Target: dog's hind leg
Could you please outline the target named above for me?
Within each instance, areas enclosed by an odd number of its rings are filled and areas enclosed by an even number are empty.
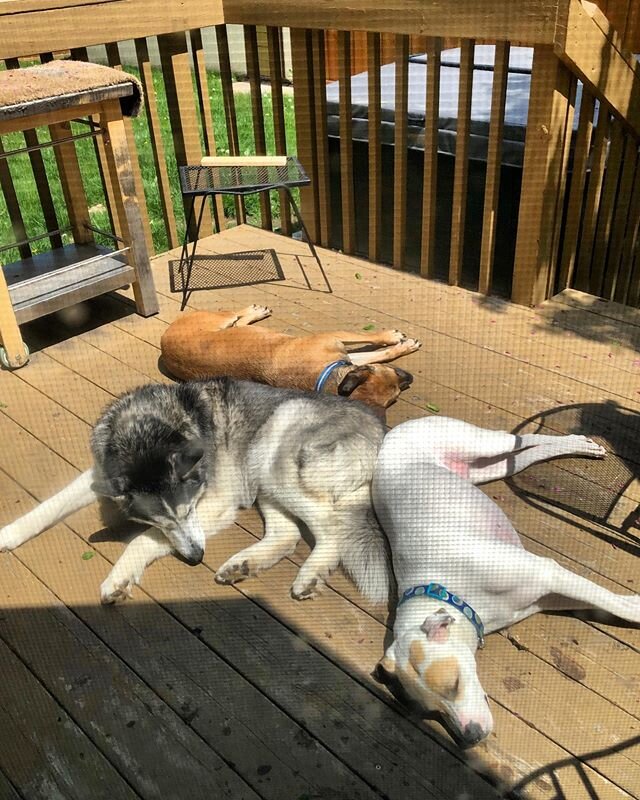
[[[300,533],[297,523],[292,517],[268,500],[264,498],[259,498],[258,502],[264,518],[264,534],[261,540],[240,551],[230,558],[216,571],[215,581],[222,584],[232,584],[273,566],[293,552],[300,538]]]
[[[297,600],[311,599],[317,596],[320,589],[332,571],[336,569],[341,559],[341,536],[336,529],[335,520],[330,513],[324,515],[320,513],[315,521],[305,520],[315,540],[314,548],[300,569],[291,588],[291,596]]]
[[[616,616],[624,620],[640,624],[640,595],[621,595],[612,592],[587,579],[567,570],[552,559],[539,558],[541,575],[546,591],[541,594],[546,598],[542,601],[544,607],[549,610],[570,610],[585,609],[600,610]],[[548,595],[561,597],[548,597]]]
[[[145,568],[157,560],[172,553],[172,549],[166,537],[158,530],[154,528],[149,528],[143,533],[136,536],[130,541],[125,550],[112,568],[109,574],[101,586],[101,600],[103,604],[112,604],[121,602],[130,597],[134,586],[139,584]]]
[[[91,504],[99,498],[92,488],[93,478],[93,470],[88,470],[76,478],[72,483],[19,519],[0,530],[0,551],[7,551],[12,550],[62,521],[72,514]]]
[[[580,455],[594,457],[603,457],[606,453],[605,449],[592,440],[580,435],[558,436],[539,436],[535,434],[530,434],[520,437],[516,436],[516,449],[492,458],[478,459],[469,466],[469,480],[475,484],[502,479],[513,475],[536,463],[560,456],[573,455]]]

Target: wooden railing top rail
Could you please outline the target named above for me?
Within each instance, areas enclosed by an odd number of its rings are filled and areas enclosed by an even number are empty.
[[[111,42],[185,31],[225,23],[222,0],[119,0],[0,0],[0,59],[66,50]]]
[[[314,29],[357,30],[443,37],[501,40],[531,44],[550,44],[554,42],[559,6],[566,6],[567,0],[479,0],[453,0],[447,3],[440,0],[387,0],[383,3],[373,0],[277,0],[262,3],[255,0],[223,0],[226,22],[259,25],[273,25]]]

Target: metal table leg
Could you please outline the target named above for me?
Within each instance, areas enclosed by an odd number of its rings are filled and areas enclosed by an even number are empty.
[[[183,297],[181,305],[181,312],[186,306],[190,293],[188,288],[193,266],[200,229],[207,200],[207,196],[202,196],[202,201],[196,224],[195,234],[190,255],[186,257],[187,269],[186,277],[184,277],[183,271],[183,258],[188,252],[188,235],[189,225],[193,216],[193,212],[195,204],[195,196],[193,201],[185,234],[185,239],[181,259],[180,270],[183,277]]]

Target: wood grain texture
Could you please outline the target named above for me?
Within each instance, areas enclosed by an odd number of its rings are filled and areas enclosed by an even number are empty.
[[[255,150],[257,155],[266,155],[266,141],[264,123],[264,112],[261,87],[257,32],[255,26],[244,26],[245,55],[250,89],[252,118]],[[267,230],[272,230],[272,220],[270,200],[270,193],[261,191],[259,198],[262,227]]]
[[[405,264],[406,233],[407,219],[407,151],[408,129],[408,72],[409,38],[400,34],[395,37],[395,99],[394,154],[393,237],[393,266],[397,269],[403,269]]]
[[[216,30],[216,38],[224,105],[229,155],[240,156],[240,149],[238,133],[235,100],[233,90],[233,80],[227,31],[226,25],[217,25]],[[237,225],[246,221],[246,212],[243,197],[235,197],[234,201]]]
[[[442,40],[429,37],[427,41],[426,51],[427,55],[427,72],[425,106],[424,162],[422,204],[421,255],[420,264],[421,274],[425,277],[433,277],[434,272],[436,237],[436,227],[438,144],[440,81],[440,59],[442,48]]]
[[[62,7],[44,11],[34,11],[0,16],[0,58],[18,57],[49,51],[62,51],[74,48],[176,32],[216,25],[223,22],[222,0],[214,0],[205,4],[193,3],[186,4],[180,0],[167,0],[161,4],[154,0],[113,0],[113,2],[93,2],[75,6],[71,12],[69,8]]]
[[[341,207],[342,229],[342,249],[346,254],[354,253],[356,232],[355,219],[353,155],[352,120],[351,83],[351,34],[347,31],[338,31],[339,107],[340,158]]]
[[[269,71],[271,90],[274,133],[275,153],[286,156],[288,150],[284,109],[282,63],[283,59],[282,46],[282,30],[270,25],[266,30],[267,40]],[[288,196],[285,190],[279,190],[280,216],[280,223],[282,231],[286,236],[290,236],[292,231],[291,222],[291,211]]]
[[[375,261],[379,259],[382,233],[382,162],[381,139],[381,36],[377,33],[369,33],[367,37],[368,104],[368,259]]]
[[[311,31],[311,37],[313,53],[312,58],[314,109],[316,123],[317,171],[317,182],[315,188],[318,198],[320,234],[320,244],[326,248],[329,244],[331,225],[331,202],[329,148],[329,141],[327,131],[326,74],[324,34],[320,31]]]
[[[584,89],[579,112],[579,120],[575,143],[574,156],[567,214],[564,231],[564,240],[560,266],[559,285],[561,289],[569,287],[573,282],[578,250],[581,244],[579,235],[582,217],[583,197],[587,176],[587,169],[593,130],[593,121],[595,97],[589,92]]]
[[[123,117],[124,124],[131,161],[135,185],[147,249],[151,255],[155,252],[144,187],[136,143],[133,130],[133,123],[131,117]],[[118,44],[110,41],[106,46],[107,59],[110,67],[123,71],[122,60],[120,54]]]
[[[117,205],[121,228],[126,234],[126,243],[130,246],[129,262],[135,269],[137,279],[133,287],[138,311],[143,317],[157,313],[158,305],[145,237],[130,154],[128,147],[127,136],[118,101],[112,101],[102,106],[101,123],[105,126],[107,137],[105,144],[109,168],[114,186],[118,186]]]
[[[553,250],[555,225],[560,223],[556,216],[556,208],[562,189],[563,142],[565,134],[570,88],[567,71],[559,62],[551,48],[536,47],[534,53],[526,139],[511,300],[519,304],[534,305],[546,298],[550,289],[549,282],[557,255]]]
[[[452,205],[452,216],[449,273],[449,284],[458,285],[461,278],[464,253],[464,239],[465,231],[469,164],[468,160],[474,61],[475,43],[473,39],[464,39],[461,44],[459,90],[458,99],[458,111],[456,139],[455,166]]]

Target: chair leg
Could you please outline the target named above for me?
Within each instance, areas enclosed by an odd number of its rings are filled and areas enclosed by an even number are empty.
[[[197,244],[199,239],[199,234],[202,223],[205,210],[207,206],[207,196],[203,196],[200,211],[198,215],[192,247],[191,254],[187,261],[187,273],[184,279],[183,290],[183,298],[181,306],[181,312],[186,306],[191,293],[188,288],[195,258]]]
[[[301,226],[304,236],[313,256],[318,264],[326,285],[331,294],[332,290],[321,261],[311,238],[309,234],[300,211],[295,201],[290,187],[285,186],[293,210]]]
[[[117,213],[126,243],[130,247],[129,254],[130,264],[134,267],[137,280],[132,284],[138,312],[144,317],[157,313],[159,309],[139,206],[137,199],[130,155],[127,144],[126,132],[119,101],[115,100],[103,103],[100,111],[101,123],[105,132],[104,142],[109,170],[116,192]]]
[[[29,359],[28,353],[23,343],[13,308],[9,291],[2,269],[0,267],[0,338],[4,352],[3,362],[6,358],[6,364],[9,368],[14,369],[25,366]]]

